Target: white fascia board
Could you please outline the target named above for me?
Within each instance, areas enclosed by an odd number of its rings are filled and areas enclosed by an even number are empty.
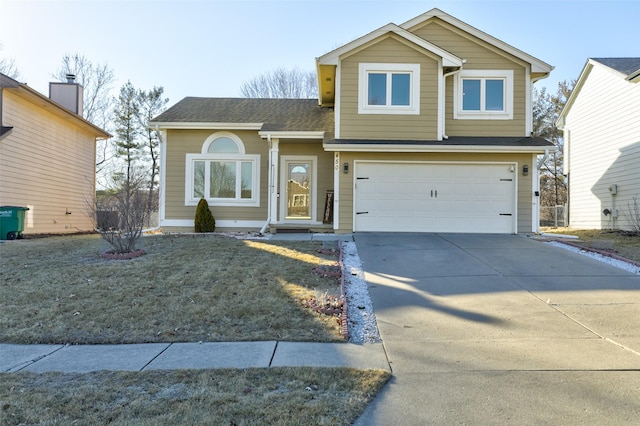
[[[417,36],[394,24],[390,23],[368,34],[342,46],[316,59],[318,64],[337,65],[341,56],[385,34],[391,32],[442,58],[442,65],[446,67],[460,67],[463,63],[462,59],[457,57],[449,52]]]
[[[265,139],[269,137],[273,138],[284,139],[323,139],[325,132],[323,131],[259,131],[258,133],[261,137]]]
[[[421,23],[433,17],[437,17],[446,22],[486,42],[493,45],[506,52],[530,64],[532,73],[550,73],[554,67],[504,42],[444,12],[436,8],[427,12],[400,25],[405,30]]]
[[[323,144],[324,151],[353,152],[417,152],[474,153],[532,153],[541,154],[557,150],[556,146],[539,147],[541,146],[520,146],[516,147],[510,146],[476,146],[441,145],[430,145],[426,146],[406,145],[399,144],[391,146],[387,145],[369,144],[356,145],[348,144]]]
[[[150,122],[149,125],[154,127],[156,126],[160,129],[202,129],[225,130],[260,130],[264,123],[229,123],[207,122]]]
[[[636,83],[640,82],[640,69],[630,74],[626,79],[628,81],[633,82],[631,83]]]

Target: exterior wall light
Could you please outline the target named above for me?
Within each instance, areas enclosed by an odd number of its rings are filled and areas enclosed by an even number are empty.
[[[348,174],[349,170],[349,163],[347,162],[346,161],[343,165],[343,172],[344,174]]]
[[[527,165],[523,165],[523,176],[528,176],[529,168],[529,166]]]

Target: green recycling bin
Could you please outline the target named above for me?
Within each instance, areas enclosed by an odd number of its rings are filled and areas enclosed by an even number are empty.
[[[17,238],[22,238],[22,233],[24,229],[25,212],[30,209],[25,207],[5,206],[0,206],[0,240],[14,240]]]

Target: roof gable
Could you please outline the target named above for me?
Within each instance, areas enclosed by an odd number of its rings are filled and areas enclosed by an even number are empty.
[[[502,41],[452,16],[436,8],[435,8],[400,25],[400,27],[408,31],[424,24],[428,21],[434,18],[438,18],[447,23],[478,38],[479,39],[502,50],[519,59],[530,64],[532,73],[538,73],[547,74],[554,70],[552,66]]]
[[[340,58],[351,53],[383,36],[387,34],[392,33],[442,58],[442,65],[445,67],[461,67],[463,62],[462,59],[443,49],[429,42],[394,24],[390,23],[370,33],[317,58],[318,65],[337,65]]]

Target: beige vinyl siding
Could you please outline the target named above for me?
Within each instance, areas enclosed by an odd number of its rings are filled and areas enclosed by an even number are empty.
[[[166,165],[165,220],[194,220],[196,206],[185,206],[185,181],[186,153],[201,153],[203,144],[206,138],[219,130],[167,130]],[[267,217],[268,155],[268,144],[254,131],[231,131],[241,139],[245,147],[246,154],[260,154],[260,168],[260,207],[234,206],[219,206],[211,205],[214,217],[219,220],[265,221]]]
[[[489,154],[457,153],[363,153],[341,152],[340,157],[340,163],[349,162],[350,174],[340,174],[339,191],[339,211],[337,215],[339,219],[339,233],[351,232],[353,228],[353,198],[354,160],[403,161],[449,162],[518,162],[518,171],[517,227],[519,233],[532,233],[532,178],[534,174],[532,170],[535,166],[535,155],[529,154]],[[523,176],[521,171],[524,164],[528,164],[530,172],[528,176]]]
[[[602,65],[596,64],[580,90],[566,118],[565,129],[569,129],[568,152],[570,180],[569,201],[570,227],[593,229],[616,228],[630,229],[631,225],[628,220],[628,206],[634,196],[640,196],[640,84],[626,81],[623,76]],[[611,216],[606,216],[601,213],[605,208],[618,210],[619,218],[613,221]],[[617,194],[613,197],[608,187],[617,184]]]
[[[527,85],[526,64],[514,57],[446,23],[436,18],[409,30],[411,32],[465,60],[464,70],[514,70],[513,120],[462,120],[453,118],[454,75],[447,78],[446,85],[445,133],[450,136],[525,136],[526,126],[526,93]]]
[[[11,205],[31,208],[26,214],[24,233],[68,233],[94,230],[92,207],[95,185],[95,134],[76,125],[19,96],[10,89],[3,92],[3,125],[13,127],[12,131],[0,141],[0,205]]]
[[[317,180],[316,184],[317,192],[316,210],[317,216],[317,220],[321,222],[324,214],[325,202],[325,198],[327,190],[333,190],[333,153],[323,151],[322,141],[297,141],[282,143],[279,144],[279,155],[317,156]]]
[[[438,84],[438,63],[436,58],[426,51],[416,49],[407,45],[394,36],[387,36],[350,55],[341,61],[340,98],[340,139],[351,139],[432,140],[437,138]],[[360,63],[397,63],[420,64],[420,115],[374,114],[358,114],[358,103],[359,87],[358,83]]]

